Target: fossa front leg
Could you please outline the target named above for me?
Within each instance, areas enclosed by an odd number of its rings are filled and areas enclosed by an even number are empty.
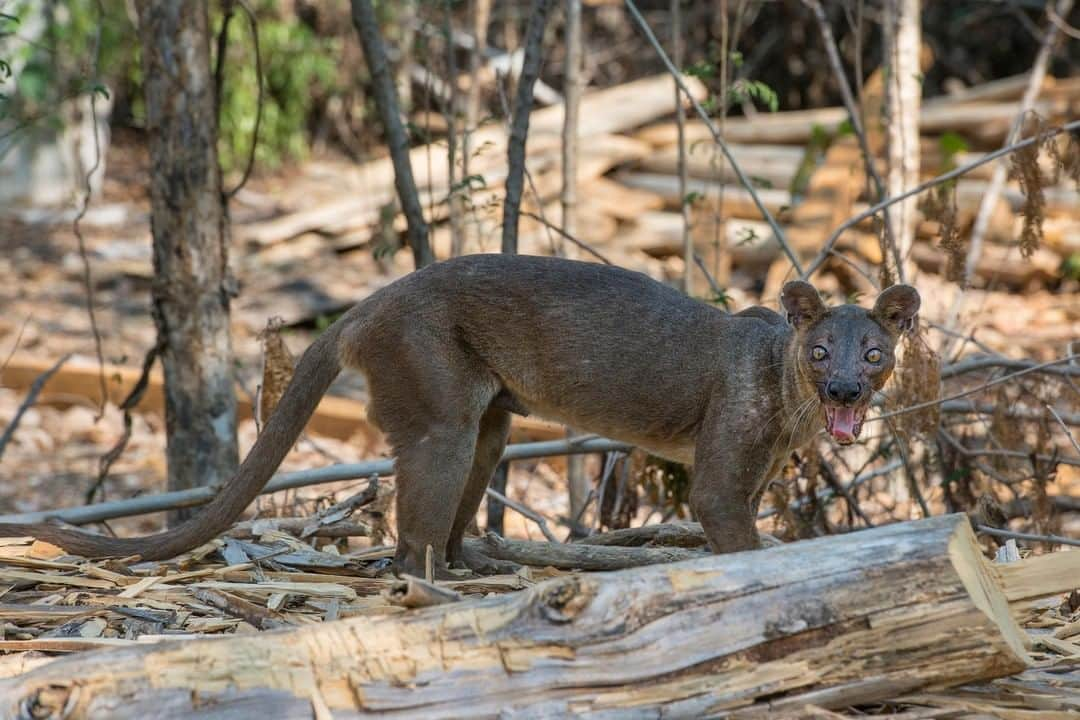
[[[690,500],[691,507],[697,519],[702,525],[711,548],[716,553],[725,553],[756,549],[761,545],[756,525],[756,513],[769,467],[769,458],[759,449],[758,438],[733,440],[729,434],[712,433],[699,439],[696,448]]]

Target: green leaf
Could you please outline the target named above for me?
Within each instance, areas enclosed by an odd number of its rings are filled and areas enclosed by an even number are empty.
[[[716,71],[715,66],[705,61],[700,61],[683,69],[683,73],[688,76],[695,77],[702,80],[706,80],[715,77]]]
[[[725,289],[721,288],[716,291],[713,291],[707,298],[708,302],[712,304],[721,306],[726,310],[730,310],[731,299]]]
[[[102,97],[107,100],[110,98],[110,94],[108,88],[104,85],[100,83],[97,83],[91,87],[91,92]]]
[[[850,136],[854,135],[854,127],[849,119],[844,119],[837,127],[836,135],[838,138]]]
[[[687,206],[691,205],[704,197],[703,193],[696,191],[690,191],[683,199],[683,205]]]
[[[12,73],[11,68],[9,64],[6,60],[0,59],[0,80],[5,80],[11,77]]]
[[[738,68],[742,67],[744,61],[744,57],[741,52],[736,50],[732,50],[729,55],[729,58],[734,68]]]
[[[965,139],[957,133],[950,131],[946,131],[938,139],[939,148],[944,156],[954,156],[959,153],[967,151],[969,146]]]

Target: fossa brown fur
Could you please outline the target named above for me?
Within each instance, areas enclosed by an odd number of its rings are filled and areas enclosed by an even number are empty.
[[[919,294],[909,286],[894,286],[882,293],[871,311],[850,304],[828,309],[810,284],[795,281],[785,285],[781,302],[788,318],[760,306],[730,315],[637,273],[596,264],[527,256],[475,255],[436,264],[402,278],[351,308],[309,347],[271,418],[235,476],[199,514],[180,526],[157,535],[125,539],[109,538],[48,525],[0,525],[0,535],[33,535],[74,553],[92,557],[137,555],[160,560],[191,549],[226,530],[265,485],[299,435],[324,393],[344,366],[359,370],[367,377],[372,420],[386,433],[397,459],[397,568],[410,574],[423,572],[426,546],[432,546],[439,571],[449,564],[482,565],[484,559],[466,556],[461,542],[507,441],[512,412],[527,412],[640,446],[656,454],[693,465],[691,505],[716,553],[756,548],[755,511],[767,481],[776,476],[792,450],[802,446],[824,426],[840,443],[855,441],[873,391],[881,388],[892,370],[894,345],[919,310]]]

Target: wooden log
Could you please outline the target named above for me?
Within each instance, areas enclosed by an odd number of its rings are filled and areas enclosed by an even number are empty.
[[[1020,257],[1019,250],[1015,247],[996,245],[986,245],[975,269],[975,275],[985,280],[1014,289],[1024,289],[1031,283],[1048,283],[1059,277],[1060,259],[1056,253],[1039,247],[1032,256],[1026,260]],[[939,249],[924,243],[916,243],[912,248],[911,256],[920,269],[931,272],[941,272],[946,260],[946,254]]]
[[[364,447],[376,448],[382,433],[367,420],[366,404],[355,400],[334,396],[325,396],[307,426],[307,432],[342,439],[359,439]],[[82,398],[95,404],[100,401],[97,363],[87,359],[76,357],[68,361],[44,386],[39,403],[68,406]],[[53,361],[18,353],[0,372],[0,385],[20,391],[29,388],[33,381],[50,367]],[[140,375],[140,368],[106,364],[108,402],[117,405],[127,396]],[[515,416],[511,438],[545,440],[561,438],[565,434],[560,425],[534,418]],[[156,370],[151,372],[147,388],[136,410],[162,415],[164,407],[161,372]],[[237,390],[238,417],[241,421],[253,417],[249,396]]]
[[[615,242],[619,247],[626,249],[638,249],[658,259],[682,254],[682,231],[683,219],[681,213],[661,211],[642,212],[626,230],[617,236]],[[769,226],[763,221],[746,220],[732,218],[723,222],[726,251],[734,264],[753,274],[781,255],[781,250]],[[692,223],[692,237],[698,253],[711,269],[713,251],[712,244],[715,222],[709,210],[695,208]]]
[[[315,208],[307,208],[276,219],[238,229],[237,236],[241,241],[263,245],[288,239],[302,233],[330,226],[337,228],[369,224],[377,220],[379,209],[393,199],[393,167],[389,158],[379,158],[340,175],[345,186],[364,190]],[[663,74],[584,94],[581,101],[579,135],[584,139],[624,132],[674,111],[675,105],[670,76]],[[449,172],[445,148],[420,146],[410,150],[410,159],[423,205],[429,206],[425,194],[441,201],[447,195]],[[470,143],[478,150],[470,162],[470,172],[484,177],[488,182],[505,173],[506,131],[502,125],[493,123],[474,131]],[[561,104],[533,111],[530,116],[528,152],[532,155],[549,151],[558,152],[564,110]],[[688,86],[699,100],[705,96],[704,85],[692,78],[687,78]],[[582,142],[581,147],[588,150],[591,140]]]
[[[805,153],[801,148],[779,145],[744,145],[731,147],[734,157],[744,174],[766,188],[786,189],[794,176]],[[690,177],[713,181],[720,179],[729,183],[737,182],[737,178],[729,164],[720,156],[714,159],[713,144],[698,143],[690,146],[686,155],[687,172]],[[650,172],[673,175],[678,172],[678,154],[676,146],[672,145],[657,149],[639,163],[640,169]]]
[[[521,593],[464,601],[382,617],[357,617],[295,629],[116,649],[59,660],[0,683],[0,718],[24,717],[23,708],[33,707],[36,717],[178,718],[211,711],[216,717],[310,718],[316,706],[340,716],[479,717],[775,717],[796,713],[807,704],[834,708],[1011,674],[1026,668],[1025,639],[964,515],[949,515],[761,550],[601,575],[572,575],[547,581]]]
[[[466,545],[491,558],[539,567],[552,567],[569,570],[608,571],[688,560],[701,557],[703,552],[678,548],[621,547],[613,545],[565,544],[507,539],[489,532],[483,539],[466,539]]]
[[[754,220],[764,220],[747,190],[737,185],[717,183],[692,177],[687,184],[687,194],[694,193],[700,196],[715,196],[722,190],[724,199],[723,212],[724,217]],[[685,198],[680,195],[678,179],[676,175],[633,171],[621,171],[616,174],[615,181],[631,190],[646,192],[661,197],[664,209],[678,211]],[[780,189],[760,188],[756,192],[766,208],[775,216],[792,205],[791,193],[785,188]],[[659,208],[645,207],[646,211]]]
[[[725,120],[725,140],[732,143],[759,144],[763,143],[784,144],[805,144],[810,138],[816,124],[833,133],[848,118],[844,108],[823,108],[811,110],[791,111],[758,115],[753,118],[736,117]],[[1014,102],[966,102],[923,105],[920,115],[920,128],[923,133],[934,134],[950,131],[964,134],[973,133],[981,140],[987,142],[1004,133],[998,124],[1008,123],[1015,118],[1016,106]],[[664,122],[644,129],[634,134],[635,138],[649,143],[656,148],[676,143],[677,131],[674,123]],[[687,145],[713,142],[711,133],[701,121],[687,120],[684,139]],[[1069,111],[1068,98],[1053,98],[1036,104],[1036,111],[1047,118]],[[994,126],[988,134],[984,127]]]

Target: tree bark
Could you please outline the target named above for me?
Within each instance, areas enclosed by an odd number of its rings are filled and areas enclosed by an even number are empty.
[[[149,0],[138,4],[148,134],[152,169],[151,188],[154,277],[152,288],[153,315],[163,350],[168,477],[170,491],[224,483],[233,475],[238,463],[233,365],[229,328],[229,308],[233,282],[228,273],[229,228],[218,163],[216,106],[209,54],[209,25],[206,1],[178,3]],[[189,511],[170,512],[169,523],[181,521]]]
[[[382,41],[376,16],[370,0],[352,0],[352,20],[359,37],[372,80],[374,98],[384,127],[393,165],[397,195],[406,218],[408,239],[417,269],[432,263],[434,258],[429,241],[429,230],[418,195],[410,161],[408,137],[401,120],[400,111],[393,78]]]
[[[562,229],[568,235],[577,236],[578,175],[578,121],[582,89],[582,57],[581,0],[566,0],[565,43],[566,50],[565,69],[564,105],[565,111],[562,142],[562,190],[561,195]],[[567,476],[569,495],[569,516],[572,534],[584,512],[590,489],[590,483],[585,471],[584,456],[576,455],[567,458]],[[566,242],[560,240],[558,244],[560,254],[565,256],[569,247]],[[572,439],[578,436],[574,429],[567,427],[567,438]],[[568,256],[575,257],[578,253],[572,250]]]
[[[920,0],[889,0],[886,6],[884,27],[887,74],[885,79],[888,174],[886,180],[889,197],[899,195],[918,184],[920,168],[919,121],[921,109],[922,71],[920,63],[921,45]],[[910,275],[910,253],[916,232],[918,198],[914,197],[886,208],[893,241],[892,257],[886,257],[884,267],[892,281],[904,282]]]
[[[508,172],[504,205],[502,241],[501,248],[503,253],[516,253],[521,200],[524,186],[525,154],[533,95],[533,89],[539,74],[542,61],[542,42],[551,0],[533,0],[526,32],[524,59],[515,97],[508,149]]]
[[[344,717],[352,714],[445,718],[509,716],[546,717],[774,717],[797,714],[807,704],[838,707],[1015,673],[1027,665],[1023,633],[1009,614],[1012,591],[1038,577],[1057,581],[1078,567],[1072,553],[1059,553],[1052,567],[997,569],[983,560],[966,516],[950,515],[773,548],[601,575],[574,575],[550,580],[523,592],[461,601],[396,615],[363,616],[290,630],[133,647],[62,659],[0,683],[0,717],[15,718],[23,708],[34,708],[35,716],[175,718],[213,710],[215,717],[312,717],[313,706]]]

